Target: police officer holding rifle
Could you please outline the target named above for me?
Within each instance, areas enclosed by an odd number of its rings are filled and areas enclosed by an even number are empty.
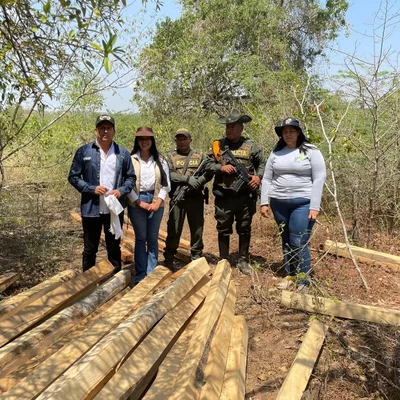
[[[191,149],[191,144],[192,140],[191,135],[187,129],[179,129],[175,134],[176,150],[170,151],[167,155],[167,160],[170,169],[171,187],[171,195],[169,215],[167,226],[167,234],[166,245],[164,249],[165,265],[172,270],[177,270],[174,266],[174,257],[178,248],[185,218],[187,216],[190,231],[191,255],[191,259],[194,260],[202,256],[202,252],[204,247],[203,240],[204,212],[204,202],[208,202],[208,188],[205,188],[205,184],[212,179],[213,173],[212,165],[207,167],[205,162],[206,156],[200,151],[195,149]]]
[[[226,137],[214,141],[212,151],[208,153],[207,163],[213,166],[215,176],[213,186],[213,193],[215,197],[215,217],[217,224],[219,251],[221,259],[229,259],[230,236],[233,232],[233,223],[236,222],[236,230],[239,236],[239,259],[236,267],[244,274],[251,274],[251,268],[248,263],[252,218],[256,211],[256,203],[258,195],[258,191],[265,167],[265,156],[254,141],[242,136],[244,124],[251,121],[251,117],[241,113],[235,108],[228,115],[219,117],[218,122],[225,125]]]

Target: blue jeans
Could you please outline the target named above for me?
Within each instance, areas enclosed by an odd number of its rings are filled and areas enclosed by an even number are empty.
[[[139,207],[128,206],[128,214],[135,233],[135,242],[134,257],[136,274],[134,282],[138,283],[155,268],[158,262],[158,234],[161,221],[164,211],[164,207],[160,207],[156,212],[149,213],[149,212]],[[152,203],[153,197],[153,192],[141,192],[139,196],[140,200],[148,203]]]
[[[285,200],[270,198],[270,206],[276,222],[277,222],[282,240],[282,246],[286,272],[288,276],[293,276],[299,273],[307,273],[307,277],[300,282],[304,284],[309,284],[308,276],[310,272],[310,267],[311,259],[308,244],[313,226],[316,221],[309,221],[308,217],[309,213],[310,199],[303,198],[283,199]]]

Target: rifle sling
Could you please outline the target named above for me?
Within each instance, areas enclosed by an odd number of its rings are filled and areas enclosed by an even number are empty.
[[[193,153],[193,149],[192,151],[191,149],[185,161],[185,163],[182,170],[182,174],[183,176],[185,175],[189,165],[191,157]]]

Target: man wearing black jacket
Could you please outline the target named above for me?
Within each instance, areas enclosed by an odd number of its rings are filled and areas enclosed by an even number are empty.
[[[121,269],[121,260],[120,239],[116,239],[110,231],[110,211],[104,199],[105,196],[115,196],[124,208],[126,195],[131,191],[135,184],[136,179],[129,152],[124,148],[113,141],[115,133],[115,121],[112,116],[104,114],[97,117],[95,127],[96,140],[79,148],[74,157],[69,174],[68,180],[81,194],[81,213],[84,238],[84,247],[82,263],[83,272],[95,265],[102,227],[104,230],[108,259],[114,267],[116,272]],[[123,211],[119,216],[121,226],[123,222]]]

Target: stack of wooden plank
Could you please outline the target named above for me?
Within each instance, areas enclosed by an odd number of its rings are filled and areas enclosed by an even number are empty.
[[[370,322],[400,326],[400,310],[377,307],[341,301],[335,299],[331,299],[283,290],[282,292],[281,303],[286,307],[334,317],[344,318]],[[329,327],[319,319],[315,317],[312,321],[296,356],[281,388],[277,396],[277,400],[301,400],[323,345]]]
[[[129,271],[123,270],[112,276],[113,268],[108,262],[102,262],[88,271],[78,274],[67,271],[26,292],[27,296],[17,295],[15,303],[0,304],[0,398],[5,399],[158,399],[244,399],[248,333],[244,317],[234,315],[236,293],[234,284],[231,280],[231,269],[228,261],[220,261],[212,275],[206,260],[202,258],[192,262],[175,274],[160,265],[132,290],[127,287],[130,280]]]
[[[123,233],[124,235],[121,242],[121,258],[124,263],[129,263],[133,261],[134,244],[134,240],[135,236],[133,228],[128,218],[125,218],[123,229]],[[190,252],[190,243],[186,240],[180,238],[179,247],[177,250],[176,258],[182,261],[187,263],[191,261]],[[159,233],[158,247],[160,252],[163,252],[165,245],[165,241],[168,234],[164,231],[160,230]],[[77,223],[81,224],[81,216],[75,212],[71,212],[70,215],[73,221]],[[104,235],[102,235],[101,242],[105,245]]]

